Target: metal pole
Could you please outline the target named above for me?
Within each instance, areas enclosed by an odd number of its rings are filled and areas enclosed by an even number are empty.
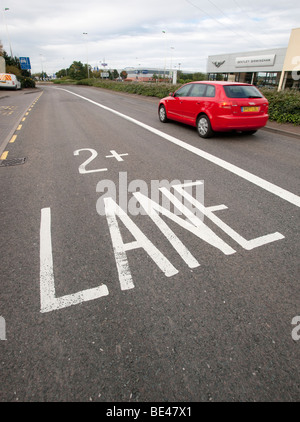
[[[5,8],[3,11],[3,18],[7,33],[7,35],[9,43],[10,48],[11,58],[13,58],[13,56],[11,44],[10,40],[9,33],[6,21],[5,15],[5,11],[11,10],[9,8]]]
[[[87,69],[88,79],[89,77],[89,71],[88,56],[88,42],[86,42],[86,46],[87,58]],[[87,35],[89,34],[85,32],[82,34]]]

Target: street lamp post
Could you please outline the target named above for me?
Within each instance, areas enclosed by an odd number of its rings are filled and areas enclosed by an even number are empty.
[[[8,28],[5,17],[5,12],[11,9],[7,8],[5,8],[3,11],[3,18],[7,33],[8,40],[10,48],[11,58],[13,58],[13,56],[11,44],[9,34]]]
[[[88,42],[86,42],[86,46],[87,58],[87,69],[88,79],[89,77],[89,71],[88,56]],[[82,34],[87,36],[89,34],[85,32]]]
[[[170,70],[171,74],[169,75],[171,80],[172,77],[173,79],[173,53],[174,47],[170,47],[171,51],[171,57]]]
[[[43,62],[43,55],[42,54],[38,54],[41,56],[41,60],[42,72],[42,79],[44,82],[44,77]]]
[[[163,30],[162,33],[165,34],[164,39],[164,81],[165,81],[166,65],[166,31]]]

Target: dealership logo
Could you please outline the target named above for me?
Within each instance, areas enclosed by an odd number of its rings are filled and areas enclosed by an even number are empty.
[[[212,62],[217,68],[221,67],[225,62],[225,59],[224,61],[216,62]]]

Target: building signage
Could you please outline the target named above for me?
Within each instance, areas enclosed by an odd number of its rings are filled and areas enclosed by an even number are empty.
[[[276,55],[274,54],[270,54],[272,55],[249,56],[243,57],[236,57],[235,62],[235,66],[238,67],[248,67],[269,66],[273,66],[274,64]]]

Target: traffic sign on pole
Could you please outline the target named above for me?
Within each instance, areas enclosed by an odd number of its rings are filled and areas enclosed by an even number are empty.
[[[30,70],[31,68],[31,66],[29,57],[21,57],[19,58],[20,62],[21,68],[23,70]]]

